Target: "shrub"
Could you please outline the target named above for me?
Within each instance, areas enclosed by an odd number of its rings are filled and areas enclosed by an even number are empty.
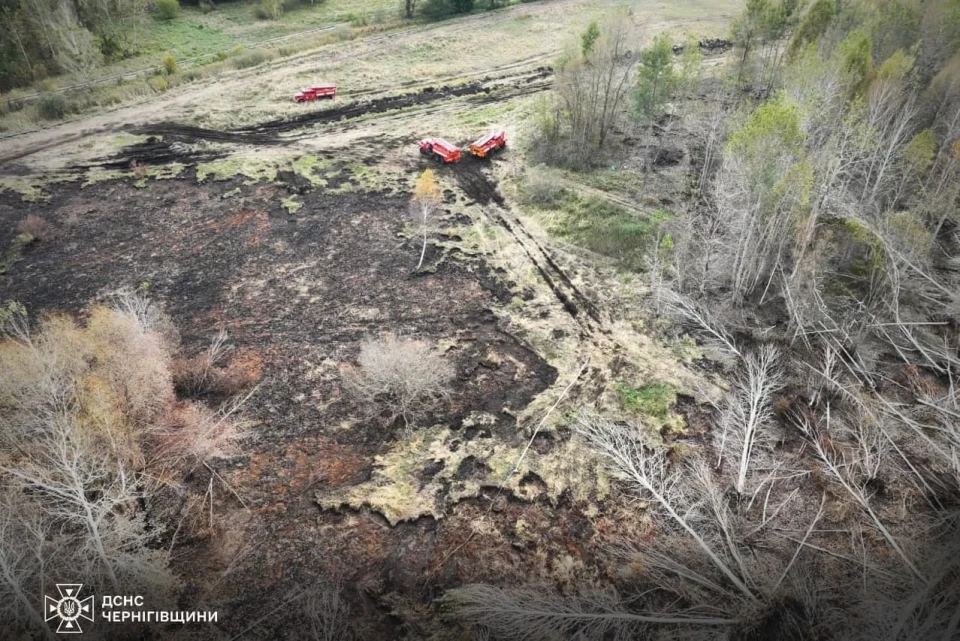
[[[179,0],[155,0],[154,6],[157,18],[161,20],[171,20],[177,17],[180,12],[180,7]]]
[[[235,422],[228,420],[202,405],[196,403],[178,402],[167,416],[164,424],[156,430],[157,453],[164,461],[175,462],[192,470],[210,458],[231,456],[237,453],[237,441],[243,434]]]
[[[165,77],[161,76],[155,76],[150,82],[151,87],[158,92],[165,92],[168,88],[168,83]]]
[[[262,0],[256,9],[256,16],[261,19],[270,19],[274,20],[279,18],[283,13],[283,4],[282,0]]]
[[[354,27],[363,27],[368,25],[367,17],[363,15],[357,15],[353,13],[350,13],[345,17],[345,21],[350,23]]]
[[[233,66],[237,69],[243,69],[257,66],[267,61],[268,57],[264,51],[260,50],[252,50],[248,52],[238,56],[233,59]]]
[[[162,66],[163,70],[166,75],[170,75],[176,73],[178,67],[176,57],[170,53],[166,53],[162,58]]]
[[[226,365],[221,364],[234,349],[227,344],[227,333],[222,331],[211,341],[207,349],[194,357],[174,359],[171,367],[175,388],[182,393],[193,396],[217,395],[222,396],[232,396],[250,387],[259,379],[261,370],[261,359],[255,353],[241,352],[234,354]]]
[[[143,164],[138,163],[136,160],[132,160],[130,165],[130,169],[133,174],[137,179],[141,180],[146,178],[148,173],[148,166]]]
[[[344,373],[344,383],[348,391],[362,403],[370,407],[380,408],[381,414],[390,423],[402,417],[407,427],[433,409],[449,395],[447,385],[454,374],[454,368],[424,341],[398,338],[391,334],[379,340],[368,339],[362,343],[357,367],[346,367]]]
[[[3,102],[4,108],[8,113],[15,113],[23,110],[26,105],[26,102],[18,97],[19,95],[15,89],[8,94]]]
[[[60,120],[69,112],[69,104],[66,98],[62,94],[54,92],[43,93],[37,104],[38,115],[45,120]]]
[[[212,2],[208,2],[200,1],[199,5],[201,13],[205,15],[213,11],[215,7]]]
[[[558,206],[566,193],[562,183],[547,170],[540,167],[534,167],[529,170],[522,188],[522,198],[527,204],[549,208],[554,208]]]
[[[97,36],[97,46],[104,58],[109,61],[121,60],[132,55],[130,48],[121,36],[116,34],[103,33]]]
[[[36,215],[30,215],[18,222],[16,228],[19,233],[29,235],[34,239],[40,241],[47,241],[53,236],[52,231],[50,226],[45,219]]]

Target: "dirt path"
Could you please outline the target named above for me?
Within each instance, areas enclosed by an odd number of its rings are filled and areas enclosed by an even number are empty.
[[[190,106],[219,100],[268,76],[275,81],[323,66],[331,66],[358,59],[375,57],[418,40],[430,39],[439,33],[446,37],[469,30],[481,30],[492,24],[545,11],[554,11],[565,5],[575,4],[580,0],[556,0],[550,3],[526,4],[493,13],[470,16],[458,20],[408,28],[384,34],[376,34],[348,42],[329,45],[301,55],[262,65],[254,69],[230,72],[209,80],[202,81],[145,101],[127,105],[36,131],[10,136],[0,140],[0,165],[91,136],[122,130],[132,123],[145,124],[161,121],[178,120],[186,114]],[[346,98],[386,93],[411,86],[410,80],[399,83],[381,83],[359,90],[355,95],[348,90],[342,93]],[[465,75],[446,75],[433,80],[450,82],[460,79]],[[539,62],[544,58],[542,54],[515,63]],[[484,73],[480,71],[471,73],[467,77]]]
[[[289,102],[289,92],[318,74],[340,81],[345,110],[361,108],[354,101],[368,102],[398,92],[406,94],[442,83],[447,87],[460,83],[476,86],[477,79],[541,68],[559,52],[557,32],[537,36],[538,29],[525,27],[539,24],[576,26],[592,14],[615,4],[610,0],[555,0],[518,5],[504,10],[362,37],[352,41],[333,44],[249,70],[238,70],[176,89],[163,95],[40,130],[0,139],[0,166],[28,162],[31,173],[56,170],[81,161],[83,145],[91,145],[91,140],[136,126],[167,122],[178,122],[199,125],[228,123],[235,126],[213,128],[256,130],[259,122],[292,129],[312,119],[319,122],[332,118],[313,108],[308,111]],[[648,22],[647,33],[655,33],[667,28],[679,31],[697,26],[703,30],[727,18],[722,4],[715,14],[699,15],[693,10],[674,20],[650,21],[668,5],[637,5],[639,20]]]

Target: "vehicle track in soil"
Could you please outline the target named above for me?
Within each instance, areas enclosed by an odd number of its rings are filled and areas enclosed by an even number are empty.
[[[498,91],[484,92],[474,95],[465,97],[465,100],[447,101],[438,104],[434,102],[419,105],[409,108],[386,113],[374,120],[359,120],[355,119],[344,122],[337,122],[327,123],[326,132],[346,132],[373,123],[380,125],[395,123],[422,118],[428,115],[439,115],[463,110],[473,106],[490,104],[496,102],[503,102],[548,90],[553,85],[550,79],[542,81],[534,82],[521,87],[507,87]],[[306,133],[296,138],[303,138],[315,135],[311,133]]]
[[[120,152],[85,163],[71,165],[69,169],[75,171],[97,167],[107,169],[127,169],[134,163],[154,166],[177,162],[189,166],[226,156],[226,150],[198,150],[191,147],[196,142],[211,142],[254,146],[267,145],[285,145],[315,134],[305,133],[284,137],[279,135],[319,125],[330,125],[330,131],[347,131],[361,126],[414,118],[466,108],[470,105],[505,101],[547,89],[551,84],[552,68],[540,67],[520,74],[492,77],[460,85],[450,85],[371,100],[307,114],[292,120],[276,120],[238,129],[222,131],[172,122],[164,122],[123,128],[128,133],[151,136],[147,141],[126,146]],[[383,114],[380,118],[359,120],[365,116]],[[359,148],[355,145],[349,145],[354,152]],[[467,102],[456,101],[460,98],[467,98]]]
[[[501,98],[507,99],[547,89],[553,74],[549,66],[540,66],[530,69],[532,65],[550,60],[554,54],[542,54],[497,67],[463,74],[450,74],[425,81],[410,81],[387,87],[380,87],[348,93],[349,97],[364,96],[386,96],[382,98],[373,98],[334,109],[307,113],[295,119],[278,119],[230,130],[218,130],[166,121],[162,121],[140,125],[121,124],[85,130],[4,156],[0,156],[0,165],[17,161],[36,153],[90,136],[120,132],[125,132],[164,137],[168,142],[177,141],[187,143],[202,141],[255,145],[270,144],[284,144],[287,140],[258,135],[258,129],[272,123],[277,124],[274,133],[290,131],[301,126],[352,120],[371,113],[381,113],[403,109],[405,101],[414,106],[428,105],[446,99],[477,94],[485,94],[482,104]],[[120,154],[115,158],[94,160],[90,162],[71,165],[70,169],[114,166],[113,161],[120,158]],[[497,82],[513,92],[508,96],[489,96],[495,89],[484,85]],[[508,82],[529,77],[527,85],[510,87]],[[390,96],[397,89],[408,89],[404,94]],[[182,158],[175,158],[171,155],[167,162],[184,162]],[[501,73],[519,69],[520,73]],[[418,91],[410,91],[410,87],[419,87]],[[437,88],[437,83],[447,83]],[[460,85],[457,81],[468,81]]]
[[[280,134],[314,125],[353,119],[368,115],[400,110],[461,97],[485,94],[506,90],[507,95],[498,94],[497,99],[510,98],[510,89],[521,90],[526,85],[535,85],[538,89],[545,86],[553,74],[552,68],[547,66],[535,68],[532,72],[496,77],[487,77],[463,84],[452,84],[439,87],[428,86],[418,91],[364,101],[335,108],[303,114],[290,119],[277,119],[234,130],[237,134]]]
[[[413,80],[402,82],[386,88],[382,87],[375,87],[348,92],[351,98],[367,96],[375,96],[399,90],[411,91],[440,83],[451,83],[459,81],[464,81],[479,77],[489,77],[493,74],[506,72],[518,69],[522,70],[530,68],[549,66],[562,52],[561,48],[546,53],[540,54],[502,65],[486,69],[478,70],[466,73],[458,73],[439,75],[426,80]]]
[[[566,272],[558,263],[550,251],[527,230],[519,219],[511,215],[506,202],[496,185],[484,170],[480,160],[467,156],[462,162],[450,166],[462,191],[471,199],[484,207],[483,212],[509,234],[523,251],[565,310],[578,324],[587,336],[594,337],[599,333],[606,333],[600,309],[590,298],[579,289]]]
[[[424,25],[417,25],[364,36],[341,43],[326,45],[248,70],[238,70],[192,84],[158,97],[133,102],[36,130],[0,135],[0,139],[7,148],[0,152],[0,166],[46,151],[46,157],[35,161],[36,173],[55,173],[66,165],[64,154],[50,154],[50,150],[75,144],[91,137],[125,130],[128,123],[157,123],[186,118],[198,105],[215,104],[221,97],[243,89],[262,80],[290,79],[306,73],[316,73],[331,65],[379,57],[402,48],[428,41],[434,37],[448,38],[479,31],[491,26],[538,15],[560,14],[577,9],[584,0],[551,0],[547,2],[520,4],[502,10]],[[666,22],[648,23],[648,28],[654,31],[703,22],[712,23],[726,16],[706,15],[695,17],[674,17]],[[432,82],[447,82],[451,75],[440,75],[428,80],[407,80],[392,86],[394,91]],[[507,62],[503,70],[528,62],[540,62],[551,56],[550,52],[542,51],[526,60]],[[383,85],[370,88],[358,88],[357,96],[378,95]],[[487,71],[475,69],[456,78],[473,78]],[[73,147],[74,162],[85,162],[79,149]]]

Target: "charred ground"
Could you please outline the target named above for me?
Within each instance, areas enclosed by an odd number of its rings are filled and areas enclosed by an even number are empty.
[[[177,542],[179,569],[187,582],[185,602],[226,602],[231,615],[225,629],[237,633],[275,608],[276,595],[293,595],[319,571],[339,573],[352,587],[350,597],[372,639],[396,636],[395,625],[436,617],[431,601],[446,588],[473,580],[502,580],[509,574],[519,578],[537,571],[543,560],[529,551],[551,549],[585,568],[593,563],[586,541],[594,534],[572,501],[522,500],[491,485],[473,498],[436,497],[446,516],[440,520],[428,516],[394,526],[370,509],[323,510],[313,499],[315,492],[333,492],[370,479],[375,457],[388,451],[403,431],[368,415],[341,392],[336,364],[353,360],[360,340],[387,330],[448,345],[447,356],[456,363],[455,399],[430,421],[451,426],[451,450],[480,438],[519,444],[515,414],[555,381],[557,374],[492,310],[510,300],[509,284],[482,260],[449,248],[431,246],[427,256],[433,273],[410,276],[417,250],[402,237],[407,196],[404,180],[379,192],[303,192],[303,207],[291,215],[278,202],[297,187],[289,184],[245,184],[239,179],[201,183],[188,171],[178,179],[153,181],[143,190],[129,180],[102,182],[78,191],[72,184],[52,189],[50,202],[24,203],[8,195],[0,201],[0,243],[7,246],[17,219],[30,214],[44,217],[56,232],[54,241],[30,244],[8,274],[0,278],[0,299],[19,300],[31,310],[77,312],[121,285],[144,288],[169,311],[188,351],[201,351],[217,330],[225,329],[237,347],[262,361],[260,387],[245,413],[252,437],[240,458],[219,461],[213,468],[231,488],[216,491],[211,530]],[[487,168],[467,162],[458,170],[467,204],[504,202]],[[173,496],[155,498],[150,518],[171,530],[186,508]],[[452,486],[490,474],[484,463],[470,456],[442,482]],[[275,638],[287,638],[297,621],[270,618],[257,629]],[[444,467],[441,461],[413,473],[426,484]],[[450,215],[448,236],[468,233],[463,217]],[[485,515],[500,525],[475,536],[472,523]],[[543,481],[530,473],[519,482],[537,496]],[[200,469],[187,480],[201,489],[213,473]],[[540,438],[534,449],[549,452],[558,442]],[[480,413],[497,419],[478,426],[467,418]],[[516,533],[510,537],[493,536],[497,530]],[[118,284],[117,272],[129,275]]]

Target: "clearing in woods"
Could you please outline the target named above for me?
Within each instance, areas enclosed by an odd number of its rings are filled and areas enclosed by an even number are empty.
[[[613,377],[666,381],[680,391],[678,408],[714,390],[667,348],[605,306],[592,273],[571,253],[561,251],[511,202],[511,177],[521,170],[525,124],[552,80],[551,66],[567,41],[617,3],[603,0],[557,0],[526,4],[442,23],[406,28],[320,48],[288,60],[177,88],[157,98],[0,141],[0,251],[13,244],[16,222],[30,213],[44,217],[57,232],[55,241],[29,245],[0,278],[0,301],[19,300],[31,310],[78,310],[121,286],[144,287],[171,315],[188,349],[200,352],[220,329],[262,362],[261,386],[242,412],[252,437],[243,443],[244,456],[210,463],[229,488],[213,496],[210,531],[175,543],[175,568],[187,587],[180,607],[217,602],[225,637],[280,638],[302,624],[298,609],[270,612],[319,573],[340,575],[366,638],[426,638],[443,627],[434,600],[450,587],[476,581],[511,583],[536,579],[601,585],[608,573],[594,552],[622,528],[638,528],[625,506],[598,512],[595,503],[607,499],[608,479],[561,425],[563,410],[547,413],[566,389],[566,401],[608,398]],[[355,361],[361,339],[387,332],[426,338],[456,365],[453,402],[416,430],[386,429],[341,394],[340,367]],[[628,4],[644,40],[663,32],[722,38],[741,3],[723,0]],[[410,277],[419,251],[404,220],[413,183],[427,166],[436,170],[444,196],[442,228],[427,249],[427,273]],[[438,134],[462,146],[496,125],[508,131],[508,148],[490,162],[470,158],[450,167],[434,165],[417,155],[416,139]],[[337,101],[293,105],[291,95],[314,80],[339,84]],[[180,505],[151,505],[158,522],[175,523]],[[199,473],[189,480],[201,494],[210,479]]]

